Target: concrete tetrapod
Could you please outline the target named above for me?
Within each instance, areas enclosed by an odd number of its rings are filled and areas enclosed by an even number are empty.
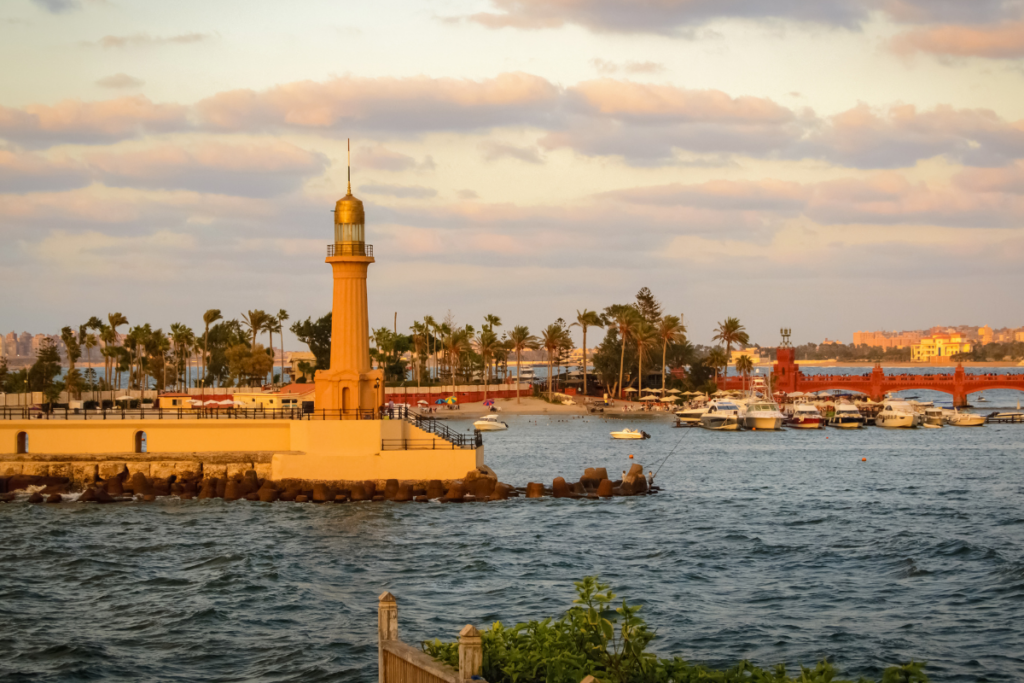
[[[393,498],[394,502],[408,502],[413,500],[413,492],[412,485],[408,483],[403,483],[398,486],[398,488]]]
[[[398,479],[388,479],[385,483],[385,487],[383,493],[386,500],[393,500],[398,492],[400,485]]]
[[[512,487],[503,483],[498,483],[494,488],[493,492],[489,496],[488,500],[493,501],[506,500],[509,498],[509,494],[512,490]]]
[[[445,502],[463,502],[465,493],[462,484],[456,482],[452,484],[444,498]]]
[[[612,483],[609,479],[605,478],[599,482],[597,489],[597,496],[604,498],[608,498],[613,496],[613,488]]]
[[[425,494],[428,499],[435,499],[443,497],[445,493],[443,483],[439,480],[435,479],[429,481],[427,485]]]
[[[542,483],[531,482],[527,484],[526,493],[526,498],[540,498],[544,496],[544,489]]]

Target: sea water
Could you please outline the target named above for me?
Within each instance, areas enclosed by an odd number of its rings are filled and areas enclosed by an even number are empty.
[[[0,680],[266,681],[376,680],[376,596],[390,590],[398,598],[400,635],[408,643],[439,637],[452,640],[464,624],[489,625],[557,615],[572,603],[574,580],[595,573],[631,602],[658,632],[653,649],[720,667],[747,658],[761,665],[835,662],[846,676],[879,675],[885,665],[926,660],[934,681],[1024,680],[1024,425],[904,430],[733,432],[673,429],[668,418],[613,418],[567,416],[507,417],[508,432],[485,434],[487,462],[510,484],[578,478],[587,466],[606,467],[613,477],[634,462],[656,471],[660,494],[598,501],[541,499],[455,505],[374,503],[328,505],[163,499],[147,504],[0,504]],[[650,441],[613,441],[608,433],[626,426],[645,429]],[[1013,391],[991,403],[1013,405]],[[470,429],[470,421],[451,421],[456,430]]]

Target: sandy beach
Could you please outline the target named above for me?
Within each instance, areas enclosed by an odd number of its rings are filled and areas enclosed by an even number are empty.
[[[499,415],[587,415],[587,409],[580,403],[571,405],[553,404],[536,397],[521,397],[519,404],[515,398],[503,399],[494,399]],[[431,415],[445,419],[476,419],[491,411],[481,402],[461,404],[460,410],[451,410],[441,409]],[[603,415],[627,414],[641,416],[663,416],[672,417],[672,413],[667,411],[647,412],[642,411],[643,404],[638,402],[615,401],[615,408],[605,407]],[[630,411],[624,410],[627,406],[632,407]]]

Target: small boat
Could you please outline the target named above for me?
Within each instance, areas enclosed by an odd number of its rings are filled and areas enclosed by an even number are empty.
[[[700,426],[706,429],[718,431],[734,431],[739,429],[739,406],[730,401],[718,400],[714,400],[709,403],[707,411],[700,417]]]
[[[792,413],[785,423],[789,428],[804,429],[821,429],[825,427],[826,420],[814,405],[806,403],[799,403],[795,405]]]
[[[979,396],[974,399],[977,402],[988,402],[987,399],[982,396]]]
[[[649,434],[641,430],[635,430],[627,428],[616,432],[611,432],[610,434],[613,439],[635,440],[651,438]]]
[[[742,428],[753,430],[781,430],[784,416],[774,401],[758,400],[749,404],[740,419]]]
[[[876,426],[887,428],[916,428],[923,422],[924,416],[917,413],[908,402],[900,400],[885,400],[882,408],[875,417]]]
[[[942,407],[935,406],[925,408],[924,413],[924,426],[929,427],[942,427],[946,420],[946,414]]]
[[[675,412],[676,417],[678,418],[680,422],[696,424],[700,422],[700,417],[707,412],[707,406],[701,406],[680,410]]]
[[[500,420],[499,420],[497,415],[486,415],[473,423],[474,428],[479,431],[503,431],[508,429],[508,424]]]
[[[855,405],[847,403],[836,404],[834,415],[828,420],[828,424],[833,427],[841,429],[857,429],[862,427],[865,423],[865,419],[858,408]]]
[[[967,427],[984,426],[986,419],[984,416],[971,413],[961,412],[954,410],[952,414],[947,416],[947,424],[954,426]]]

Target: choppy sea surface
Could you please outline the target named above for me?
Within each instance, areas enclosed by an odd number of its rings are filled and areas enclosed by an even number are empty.
[[[763,665],[835,661],[845,676],[878,675],[887,664],[925,660],[934,681],[1024,680],[1024,425],[889,431],[883,429],[724,433],[673,429],[667,420],[542,417],[509,417],[510,431],[485,436],[487,462],[510,484],[578,477],[586,466],[605,466],[612,473],[627,469],[631,452],[665,490],[656,496],[605,501],[517,500],[488,504],[313,504],[162,500],[147,504],[0,504],[0,681],[132,680],[163,681],[376,681],[376,597],[387,589],[398,597],[400,636],[408,642],[437,637],[452,639],[466,622],[480,626],[557,615],[571,603],[574,579],[597,573],[642,610],[659,635],[655,650],[722,667],[745,657]],[[652,433],[648,442],[614,442],[607,433],[628,424]],[[1014,408],[1017,393],[991,391],[989,405]]]

